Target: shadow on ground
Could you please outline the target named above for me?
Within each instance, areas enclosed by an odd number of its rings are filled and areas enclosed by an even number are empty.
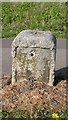
[[[56,71],[55,74],[54,86],[55,86],[62,80],[67,80],[68,82],[68,67],[63,67],[65,68],[62,68]]]

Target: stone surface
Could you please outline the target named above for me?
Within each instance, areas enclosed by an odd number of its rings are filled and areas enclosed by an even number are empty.
[[[26,30],[25,30],[21,32],[20,32],[14,40],[12,44],[12,83],[13,85],[16,81],[25,79],[30,80],[36,80],[40,81],[39,80],[43,82],[45,81],[46,82],[51,86],[53,85],[54,79],[55,66],[56,50],[56,39],[55,37],[51,32],[47,31],[46,32],[44,31]]]

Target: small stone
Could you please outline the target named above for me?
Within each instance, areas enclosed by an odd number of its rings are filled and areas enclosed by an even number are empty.
[[[44,93],[44,90],[43,88],[40,92],[43,96]]]

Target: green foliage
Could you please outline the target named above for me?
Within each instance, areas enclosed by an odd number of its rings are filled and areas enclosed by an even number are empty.
[[[0,119],[2,116],[2,109],[0,109]]]
[[[2,111],[2,115],[4,115],[2,117],[3,119],[8,118],[13,118],[11,119],[16,118],[24,118],[22,119],[26,118],[30,119],[30,115],[31,116],[29,112],[26,110],[14,110],[13,111],[9,111],[9,112],[6,111]],[[51,113],[47,111],[41,110],[37,110],[35,114],[34,113],[34,118],[37,118],[41,120],[45,119],[48,120],[48,118],[52,118],[52,115],[53,113]],[[63,118],[67,119],[68,117],[68,110],[63,110],[65,111],[59,110],[58,113],[54,113],[56,114],[58,114],[59,117],[58,120],[62,120],[60,119]]]
[[[51,31],[58,37],[66,38],[67,37],[66,30],[66,25],[68,25],[68,22],[66,16],[66,11],[67,7],[64,3],[56,2],[58,3],[50,2],[52,3],[48,2],[20,2],[16,3],[10,2],[5,3],[6,2],[2,3],[2,28],[3,26],[2,33],[2,37],[14,37],[21,31],[26,29],[30,29],[34,30],[32,29],[41,30],[49,30]]]
[[[29,118],[29,112],[25,110],[14,110],[12,111],[8,111],[10,112],[4,111],[2,111],[2,118]]]
[[[58,115],[61,117],[59,118],[68,118],[68,110],[67,109],[63,111],[61,109],[58,111]]]

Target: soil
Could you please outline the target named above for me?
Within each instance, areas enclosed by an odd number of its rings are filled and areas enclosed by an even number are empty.
[[[68,90],[67,85],[68,87],[68,81],[64,80],[62,80],[52,87],[51,87],[44,82],[39,82],[34,80],[28,81],[30,80],[25,80],[16,82],[14,85],[11,85],[11,78],[13,77],[9,76],[5,76],[5,74],[2,78],[2,88],[0,94],[1,97],[2,95],[2,106],[3,110],[5,110],[9,111],[11,109],[18,109],[22,110],[20,109],[29,110],[31,113],[31,111],[35,111],[37,109],[44,109],[48,111],[51,111],[56,112],[60,109],[62,109],[62,110],[67,108],[68,100],[68,95],[67,97]]]

